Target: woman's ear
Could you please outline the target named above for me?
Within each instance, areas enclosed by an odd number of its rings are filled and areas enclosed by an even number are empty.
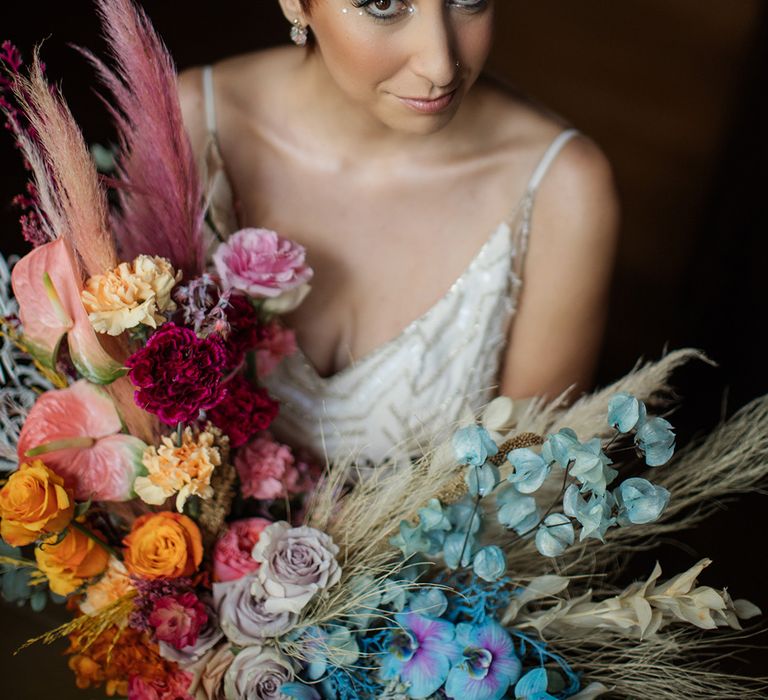
[[[294,20],[298,19],[301,25],[306,26],[308,22],[308,18],[301,5],[300,0],[279,0],[282,11],[289,23],[293,24]]]

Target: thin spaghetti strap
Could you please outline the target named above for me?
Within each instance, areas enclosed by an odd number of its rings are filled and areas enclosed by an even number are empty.
[[[535,193],[540,185],[552,164],[564,146],[574,137],[580,133],[575,129],[567,129],[560,133],[549,146],[536,167],[530,179],[527,189],[527,193]]]
[[[518,229],[514,230],[513,246],[515,253],[513,259],[512,270],[518,280],[521,280],[528,246],[535,197],[537,190],[554,161],[562,149],[573,137],[577,136],[580,132],[575,129],[567,129],[560,133],[549,146],[538,163],[529,181],[522,204],[523,210]]]
[[[202,77],[203,79],[203,90],[206,121],[206,126],[209,134],[216,142],[217,128],[213,79],[213,69],[211,65],[207,65],[203,67]]]

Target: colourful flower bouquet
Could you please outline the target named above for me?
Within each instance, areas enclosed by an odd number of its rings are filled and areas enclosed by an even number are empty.
[[[3,322],[2,457],[11,471],[0,489],[0,562],[4,596],[40,611],[49,599],[66,601],[74,619],[42,639],[69,638],[69,662],[79,688],[104,686],[107,693],[141,700],[455,698],[478,700],[619,697],[760,697],[764,683],[711,670],[706,653],[739,635],[740,621],[759,615],[756,606],[696,582],[709,560],[662,582],[658,565],[646,581],[617,588],[612,563],[659,536],[699,522],[714,499],[763,484],[768,470],[768,399],[751,404],[700,444],[676,454],[673,426],[648,412],[664,408],[670,371],[698,353],[681,350],[566,408],[561,402],[516,404],[500,397],[423,455],[361,474],[352,462],[320,467],[267,432],[279,409],[260,382],[296,344],[278,316],[300,304],[311,276],[302,247],[264,229],[243,229],[225,239],[206,218],[206,193],[181,124],[172,63],[144,15],[127,0],[97,0],[116,65],[112,70],[87,53],[112,93],[121,146],[115,178],[101,178],[61,95],[46,83],[38,57],[25,77],[17,51],[3,45],[2,106],[33,179],[23,198],[22,230],[34,249],[12,266],[0,264]],[[105,184],[114,189],[116,204],[109,209]]]

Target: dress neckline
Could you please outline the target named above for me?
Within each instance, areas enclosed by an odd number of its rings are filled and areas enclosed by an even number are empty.
[[[398,345],[417,328],[424,324],[441,307],[451,299],[476,267],[497,238],[503,234],[510,240],[512,235],[511,223],[516,217],[521,209],[526,209],[525,204],[534,194],[528,188],[508,217],[501,221],[485,240],[458,278],[454,281],[445,293],[423,313],[407,324],[404,328],[391,338],[379,344],[358,358],[352,359],[349,364],[328,375],[322,375],[297,342],[294,356],[319,385],[329,386],[339,381],[378,358],[390,349]]]

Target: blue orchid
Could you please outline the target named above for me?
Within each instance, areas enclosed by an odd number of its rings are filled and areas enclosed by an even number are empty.
[[[445,692],[448,698],[456,698],[476,700],[499,700],[504,697],[510,686],[519,678],[522,664],[515,653],[514,644],[509,634],[495,620],[489,620],[479,625],[459,624],[456,628],[456,640],[463,649],[462,659],[449,671],[445,686]]]
[[[675,452],[675,437],[672,424],[660,417],[655,417],[646,421],[639,429],[635,437],[635,444],[644,453],[646,464],[651,467],[660,466],[667,463]]]
[[[453,446],[456,459],[459,464],[471,465],[478,467],[483,465],[487,459],[498,453],[498,447],[485,428],[475,425],[471,425],[455,432],[453,438]]]
[[[552,695],[547,692],[548,682],[548,677],[545,668],[537,668],[526,673],[517,683],[515,687],[515,698],[522,700],[558,700],[556,696]]]
[[[669,501],[670,492],[661,486],[655,485],[643,478],[635,477],[626,480],[613,492],[619,508],[618,522],[622,525],[650,523],[656,521],[664,511]]]
[[[610,426],[616,429],[621,433],[629,433],[632,429],[641,427],[646,419],[646,409],[644,404],[635,397],[624,392],[615,394],[609,401],[608,408],[608,422]]]
[[[552,558],[562,555],[574,542],[575,536],[573,524],[568,517],[560,513],[556,513],[548,516],[538,528],[535,539],[537,550],[544,556]]]
[[[420,615],[414,612],[404,612],[394,616],[399,628],[393,630],[387,652],[383,657],[379,675],[384,680],[398,679],[407,686],[407,695],[411,698],[426,698],[436,692],[444,683],[452,666],[461,657],[461,649],[455,639],[455,629],[453,623]]]
[[[526,494],[531,494],[538,490],[543,484],[550,472],[550,467],[546,460],[528,448],[514,449],[508,454],[507,459],[515,469],[514,473],[507,477],[507,481],[514,484],[519,492]]]
[[[563,500],[563,508],[566,515],[577,519],[582,526],[580,541],[590,537],[604,541],[604,537],[607,530],[616,523],[616,519],[611,516],[615,500],[608,491],[600,495],[594,493],[588,501],[582,498],[576,485],[572,483],[565,492]]]
[[[536,500],[533,496],[521,494],[514,486],[510,485],[500,489],[496,495],[496,503],[498,507],[497,517],[499,522],[506,527],[514,530],[521,536],[533,530],[538,523],[539,518]]]
[[[473,562],[473,572],[480,578],[486,581],[491,582],[497,581],[504,576],[507,568],[506,559],[502,551],[498,546],[491,545],[482,548],[475,554]]]

